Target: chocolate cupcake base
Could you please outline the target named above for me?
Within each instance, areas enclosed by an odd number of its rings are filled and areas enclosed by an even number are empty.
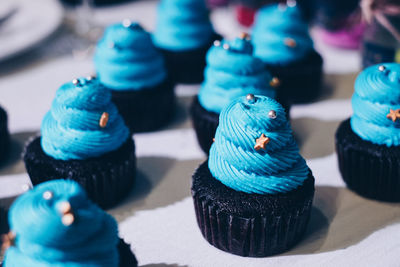
[[[212,176],[208,168],[208,161],[205,161],[195,172],[192,179],[192,193],[197,221],[204,238],[212,245],[224,251],[241,256],[264,257],[284,252],[294,246],[303,236],[309,221],[314,193],[314,179],[311,172],[301,187],[287,193],[272,195],[247,194],[228,188]]]
[[[385,145],[377,145],[362,139],[351,129],[350,118],[340,125],[336,133],[336,149],[338,156],[339,169],[345,182],[350,189],[362,196],[369,198],[383,201],[396,202],[400,202],[400,146],[394,147],[388,147]]]
[[[98,157],[82,160],[57,160],[45,154],[41,146],[40,137],[37,137],[27,145],[24,154],[24,160],[26,168],[33,185],[35,185],[49,180],[60,179],[70,179],[79,183],[86,191],[89,198],[103,208],[107,208],[112,207],[128,195],[133,186],[136,174],[136,165],[135,148],[133,140],[130,138],[118,149]]]
[[[197,95],[193,100],[193,101],[190,107],[190,113],[198,142],[202,150],[208,155],[213,141],[219,122],[219,114],[207,110],[202,107],[199,101]],[[281,103],[285,110],[288,118],[289,118],[290,104],[286,101],[277,101]]]
[[[175,112],[175,103],[174,84],[169,80],[165,80],[160,84],[152,88],[143,88],[139,90],[117,91],[112,89],[112,100],[116,105],[125,122],[132,132],[147,132],[156,130],[166,125],[172,118]]]
[[[313,101],[320,96],[322,87],[323,71],[322,67],[323,63],[322,57],[316,51],[312,51],[303,59],[287,65],[273,65],[267,64],[267,69],[280,80],[280,85],[277,91],[277,99],[287,99],[293,103],[304,103]]]
[[[0,106],[0,161],[5,161],[9,153],[10,145],[10,135],[8,129],[8,119],[6,111],[2,108]]]
[[[164,57],[167,69],[171,78],[174,83],[185,84],[197,84],[201,83],[204,79],[204,69],[206,65],[206,54],[208,50],[213,44],[214,40],[221,40],[222,36],[215,33],[212,37],[210,42],[206,45],[197,49],[191,50],[177,51],[173,51],[165,49],[158,47]]]
[[[123,239],[119,239],[118,249],[119,253],[119,267],[135,267],[139,265],[135,256],[132,252],[129,245],[125,243]]]

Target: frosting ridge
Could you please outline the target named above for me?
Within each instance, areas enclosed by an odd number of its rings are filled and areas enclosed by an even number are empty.
[[[118,230],[116,221],[88,199],[85,192],[76,182],[69,180],[55,180],[40,184],[18,198],[12,206],[9,213],[10,228],[16,236],[16,244],[7,250],[4,263],[6,267],[15,266],[38,266],[45,267],[56,266],[75,267],[86,266],[99,267],[118,266],[119,258],[117,247],[118,241]],[[62,221],[61,205],[67,201],[70,205],[74,218],[73,224],[66,226]],[[45,192],[50,192],[51,197],[45,197]]]
[[[309,170],[305,161],[301,156],[297,145],[295,141],[283,107],[273,99],[263,96],[255,96],[253,102],[245,97],[240,97],[224,108],[220,115],[219,125],[216,132],[215,141],[211,147],[208,166],[212,175],[227,186],[237,191],[260,194],[274,194],[288,192],[298,187],[308,178]],[[255,144],[262,135],[266,136],[269,140],[264,149],[257,150]]]
[[[153,35],[153,39],[156,46],[166,49],[176,51],[195,49],[206,45],[211,41],[214,31],[209,16],[209,11],[204,0],[161,0],[157,9],[157,21],[155,31]]]
[[[393,111],[400,110],[400,64],[394,63],[386,63],[369,67],[359,74],[355,83],[355,90],[352,99],[353,114],[351,118],[351,127],[354,132],[363,139],[379,145],[394,146],[400,145],[400,116],[391,118],[389,114]]]
[[[108,152],[118,149],[129,137],[129,131],[125,124],[116,107],[111,101],[111,92],[101,85],[97,79],[91,78],[90,79],[80,78],[61,86],[57,91],[50,110],[45,116],[42,122],[41,129],[41,145],[45,153],[57,159],[63,160],[80,159],[85,159],[100,156]],[[103,114],[107,114],[107,121],[105,127],[100,126]]]
[[[262,59],[265,62],[271,64],[287,64],[301,59],[313,50],[313,42],[309,34],[308,24],[303,17],[302,12],[298,5],[288,6],[281,4],[273,4],[269,5],[266,5],[259,10],[256,16],[253,28],[253,43],[255,47],[255,55]]]
[[[100,81],[106,86],[113,90],[137,90],[150,88],[162,82],[167,76],[162,56],[153,45],[150,34],[143,29],[138,23],[133,23],[129,21],[123,21],[125,22],[112,25],[107,28],[102,38],[97,45],[94,60],[95,67]]]
[[[265,67],[264,63],[259,59],[253,56],[253,47],[248,37],[243,38],[237,38],[231,41],[217,41],[214,46],[210,48],[206,56],[207,65],[205,71],[205,80],[200,89],[198,97],[201,105],[206,109],[213,112],[218,113],[233,100],[238,97],[248,94],[254,94],[265,95],[271,97],[275,97],[275,90],[269,85],[272,77]]]

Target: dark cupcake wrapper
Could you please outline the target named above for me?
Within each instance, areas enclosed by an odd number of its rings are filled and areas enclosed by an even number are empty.
[[[195,96],[192,103],[190,107],[190,113],[192,121],[198,142],[202,150],[207,154],[208,154],[214,138],[219,122],[219,114],[212,112],[208,111],[202,107],[199,101],[197,96]]]
[[[135,256],[131,250],[129,245],[125,243],[125,241],[124,240],[120,238],[119,241],[118,247],[119,255],[119,267],[134,267],[138,266],[138,262]]]
[[[339,168],[342,175],[343,179],[349,188],[360,195],[369,198],[383,201],[396,202],[400,202],[400,146],[394,147],[388,147],[385,145],[377,145],[362,139],[351,129],[350,119],[341,123],[336,133],[336,149],[338,157]]]
[[[9,153],[10,145],[10,136],[8,128],[8,119],[6,111],[1,107],[0,108],[0,161],[5,161]]]
[[[277,99],[287,99],[293,103],[301,103],[310,102],[316,99],[321,94],[323,74],[322,71],[323,60],[319,53],[312,51],[301,60],[285,65],[273,65],[267,64],[267,69],[280,80],[280,85],[277,89]]]
[[[113,206],[119,202],[128,195],[133,186],[136,174],[136,161],[134,141],[130,138],[118,149],[98,157],[82,160],[58,160],[45,154],[40,143],[41,138],[37,137],[26,146],[23,158],[24,160],[26,169],[30,177],[32,184],[35,185],[49,180],[62,179],[70,179],[79,183],[86,191],[89,198],[103,208],[108,208]]]
[[[156,130],[166,125],[173,117],[175,110],[175,103],[176,101],[174,91],[174,86],[170,79],[166,79],[161,83],[151,88],[143,88],[139,90],[117,91],[112,89],[112,99],[126,123],[132,132],[144,132]]]
[[[302,186],[286,194],[266,195],[248,194],[232,190],[221,183],[212,176],[208,168],[208,160],[198,168],[193,176],[192,193],[197,222],[204,238],[212,245],[224,251],[241,256],[264,257],[284,252],[294,246],[302,237],[306,230],[310,217],[314,192],[314,179],[311,172]]]
[[[364,41],[362,47],[362,63],[364,68],[366,68],[370,66],[382,63],[390,62],[394,62],[395,58],[396,50],[393,48],[389,47],[385,47],[378,44],[374,44],[370,42]]]
[[[173,51],[165,49],[158,47],[164,57],[167,69],[170,77],[174,83],[185,84],[197,84],[201,83],[204,79],[204,69],[206,65],[206,54],[208,50],[213,44],[214,40],[221,40],[222,36],[216,33],[212,37],[209,43],[206,45],[197,49],[192,50],[178,51]]]
[[[213,141],[219,122],[219,114],[209,111],[203,108],[199,102],[198,98],[199,97],[195,96],[192,103],[190,107],[190,113],[192,121],[195,131],[198,142],[202,150],[208,155]],[[285,100],[279,101],[285,109],[288,119],[289,117],[290,105],[288,101],[289,100]]]

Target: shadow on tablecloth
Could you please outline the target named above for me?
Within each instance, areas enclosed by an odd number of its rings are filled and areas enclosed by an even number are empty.
[[[303,240],[291,250],[283,255],[300,255],[333,251],[346,248],[350,246],[355,245],[376,231],[394,223],[400,222],[400,204],[387,203],[370,200],[360,197],[348,189],[329,186],[316,186],[316,192],[314,200],[314,206],[312,211],[312,215],[307,232]]]

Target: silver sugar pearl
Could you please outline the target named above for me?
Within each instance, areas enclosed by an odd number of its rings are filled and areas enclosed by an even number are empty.
[[[53,192],[49,191],[45,191],[43,194],[43,198],[46,200],[51,200],[49,199],[53,198]]]
[[[298,3],[294,0],[288,0],[287,2],[287,6],[291,7],[295,7],[297,4]]]
[[[132,24],[131,20],[127,19],[125,19],[122,21],[122,25],[127,28],[129,28]]]
[[[96,78],[95,77],[95,76],[87,76],[86,79],[87,81],[91,81]]]
[[[254,103],[255,102],[255,98],[254,94],[247,94],[246,99],[249,103]]]
[[[21,189],[22,187],[23,192],[26,192],[30,190],[31,188],[31,186],[29,184],[25,183],[26,184],[22,184]]]
[[[277,115],[275,110],[270,110],[268,114],[268,117],[272,119],[276,119]]]
[[[215,40],[213,43],[214,46],[219,47],[221,44],[222,43],[218,40]]]
[[[80,83],[78,79],[74,79],[73,81],[72,79],[72,83],[75,85],[78,85]]]
[[[379,71],[383,72],[384,70],[385,72],[386,68],[384,65],[380,65],[378,69],[379,69]]]
[[[227,50],[231,49],[230,48],[229,44],[225,43],[223,46],[223,49]]]
[[[114,42],[110,42],[108,45],[109,48],[114,48],[115,46]]]

